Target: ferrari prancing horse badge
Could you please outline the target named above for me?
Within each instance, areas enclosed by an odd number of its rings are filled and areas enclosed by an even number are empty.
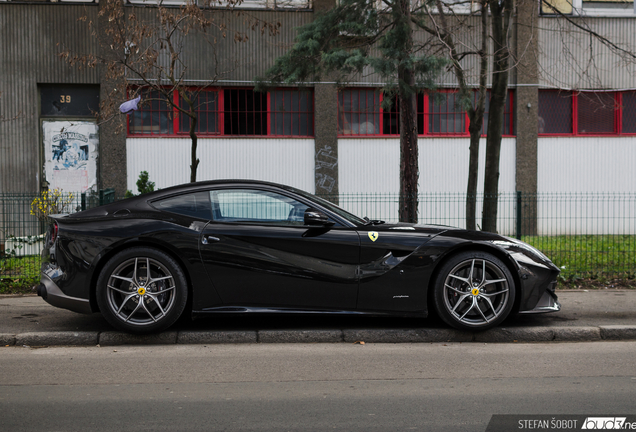
[[[368,235],[370,239],[374,242],[378,239],[379,235],[378,232],[368,232]]]

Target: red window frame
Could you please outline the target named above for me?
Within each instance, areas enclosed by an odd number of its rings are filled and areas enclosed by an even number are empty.
[[[265,93],[255,92],[253,88],[243,87],[229,87],[223,89],[224,97],[224,104],[223,108],[224,116],[224,122],[222,125],[222,134],[226,136],[240,136],[257,137],[268,136],[269,128],[268,120],[269,100],[269,93]]]
[[[636,135],[636,90],[620,92],[620,101],[619,105],[621,109],[620,120],[620,128],[619,130],[621,135],[632,136]],[[624,132],[625,124],[624,120],[626,115],[631,117],[628,128],[629,126],[632,130],[632,132]],[[624,96],[630,95],[627,103]]]
[[[262,93],[254,92],[253,87],[230,87],[220,88],[216,87],[202,90],[204,92],[216,93],[217,101],[216,111],[204,111],[210,113],[215,113],[217,124],[216,131],[197,131],[197,137],[231,137],[235,136],[260,137],[301,138],[313,137],[315,129],[314,120],[315,102],[313,89],[283,88],[277,88],[262,95]],[[135,117],[143,117],[145,113],[150,113],[151,119],[156,110],[149,109],[142,99],[139,110],[127,116],[127,137],[183,137],[189,135],[189,123],[187,128],[181,129],[180,120],[184,115],[176,108],[159,111],[167,113],[167,120],[172,127],[171,131],[167,133],[158,132],[152,133],[137,133],[131,130],[131,123]],[[291,113],[272,109],[272,93],[281,92],[301,92],[309,94],[309,99],[306,110],[293,113],[297,115],[286,116]],[[302,134],[277,134],[272,131],[272,120],[276,121],[277,116],[281,115],[293,122],[298,121],[300,124],[300,117],[304,116],[309,130]],[[249,99],[249,92],[253,92],[262,101],[262,106],[257,110],[242,110],[250,102],[240,101],[236,107],[228,105],[234,102],[227,100],[227,91],[231,95],[235,93],[240,97],[245,95],[245,99]],[[250,115],[261,117],[260,122],[253,121],[255,131],[247,130],[243,134],[241,125],[232,123],[235,119],[239,122],[247,122]],[[178,91],[174,91],[171,98],[176,106],[180,103],[180,96]],[[197,90],[197,87],[189,87],[185,90]],[[232,128],[235,133],[229,133]],[[294,130],[294,125],[289,129]],[[298,130],[302,129],[299,124]],[[256,123],[260,125],[257,129]],[[230,121],[230,125],[225,124]]]
[[[423,103],[426,108],[426,112],[418,112],[418,116],[423,114],[424,120],[424,131],[423,135],[440,136],[465,136],[469,135],[469,119],[468,114],[464,111],[450,111],[448,102],[446,105],[446,110],[442,111],[443,106],[437,103],[436,96],[427,93],[422,96],[424,96]],[[443,117],[456,117],[458,114],[463,117],[463,130],[459,132],[453,131],[454,132],[442,131],[436,132],[432,131],[431,125],[435,122],[435,117],[439,118],[439,123],[440,130]],[[440,89],[435,92],[447,95],[452,94],[457,95],[458,91],[454,89]],[[431,111],[431,106],[435,106],[440,105],[440,111]],[[453,118],[453,125],[455,124],[455,120]]]
[[[509,89],[504,108],[504,116],[502,137],[512,137],[516,136],[516,132],[514,118],[514,99],[515,95],[514,91]],[[486,136],[487,132],[490,98],[491,100],[491,91],[490,88],[487,92],[487,98],[486,109],[484,113],[484,121],[482,127],[482,136]],[[475,90],[474,95],[475,104],[477,97],[477,93]],[[505,123],[507,119],[508,123]]]
[[[572,116],[569,128],[571,132],[564,133],[552,132],[539,132],[539,136],[579,136],[583,137],[590,136],[635,136],[636,132],[623,132],[623,119],[626,112],[623,103],[623,95],[629,93],[636,93],[633,91],[594,91],[587,92],[573,91],[565,91],[549,89],[540,89],[538,93],[559,92],[568,95],[571,99],[571,108]],[[590,94],[595,94],[612,95],[614,98],[613,121],[613,132],[581,132],[580,117],[581,95]],[[636,108],[632,114],[636,116]],[[539,98],[539,104],[541,103]]]
[[[216,110],[204,109],[199,112],[215,115],[216,117],[216,131],[201,131],[200,129],[203,123],[200,115],[196,133],[199,136],[217,136],[222,134],[223,109],[219,109],[223,106],[223,92],[216,88],[212,88],[199,90],[199,88],[193,87],[187,87],[186,91],[194,92],[199,91],[197,98],[198,98],[203,94],[216,94]],[[181,129],[181,120],[190,118],[185,114],[181,113],[179,110],[175,109],[175,124],[174,128],[177,136],[188,135],[189,133],[189,122],[186,123],[187,127]],[[181,98],[178,91],[174,91],[173,98],[174,103],[179,106],[187,110],[188,109],[187,105],[181,106]],[[205,102],[200,102],[199,108],[203,106]]]
[[[309,89],[287,88],[283,87],[277,88],[267,93],[268,98],[267,102],[268,110],[267,122],[268,128],[268,136],[283,137],[314,137],[315,105],[313,90]],[[304,111],[301,105],[303,94],[308,94],[308,99]],[[282,94],[282,110],[276,104],[276,98],[278,94]],[[277,119],[281,120],[282,133],[275,133],[278,126]],[[303,133],[303,118],[305,122],[306,133]],[[296,129],[299,133],[293,133]],[[284,132],[289,129],[290,133]],[[289,101],[286,96],[289,95]]]
[[[128,98],[132,98],[133,94],[141,94],[142,98],[138,106],[138,110],[131,113],[127,116],[127,135],[130,137],[143,137],[166,136],[177,136],[174,132],[177,125],[174,110],[168,107],[168,103],[157,100],[151,101],[152,97],[148,98],[147,93],[159,92],[148,88],[132,88],[132,92],[129,91]],[[165,118],[166,127],[170,127],[168,132],[152,132],[155,125],[155,117],[158,117],[158,124],[160,129],[162,122],[162,113],[166,113]],[[131,131],[131,129],[135,129],[138,127],[142,129],[146,127],[150,128],[148,132]],[[144,125],[144,118],[150,118],[150,125]],[[138,126],[135,124],[137,118],[141,119],[142,124]],[[165,108],[160,106],[165,104]],[[158,107],[155,105],[161,105]]]
[[[383,134],[383,112],[381,108],[383,94],[374,88],[348,88],[338,91],[338,136],[374,136]],[[373,133],[368,133],[368,126],[361,131],[363,124],[371,124],[373,127]],[[347,124],[351,125],[357,124],[357,129],[353,126],[346,127]],[[349,102],[346,101],[346,95],[349,95]],[[357,118],[357,122],[351,120]],[[357,96],[355,99],[353,95]]]
[[[399,106],[397,96],[389,111],[385,111],[381,106],[385,95],[377,89],[363,88],[346,88],[338,91],[338,137],[394,137],[399,136],[399,127],[394,128],[386,124],[388,120],[396,119],[399,125]],[[456,116],[457,111],[431,112],[431,101],[435,96],[428,93],[419,93],[417,97],[417,112],[418,136],[425,137],[462,137],[469,136],[469,118],[466,112],[462,112],[463,132],[431,132],[430,122],[433,116],[439,115]],[[379,92],[377,109],[371,112],[352,109],[348,111],[343,110],[345,93],[357,92]],[[346,114],[370,115],[377,116],[379,125],[375,130],[379,130],[379,133],[365,133],[343,132]],[[505,129],[508,124],[508,130],[504,130],[503,137],[515,137],[514,110],[514,90],[508,90],[504,124]],[[482,136],[486,136],[488,110],[485,114]],[[437,92],[444,93],[457,93],[457,89],[438,89]]]

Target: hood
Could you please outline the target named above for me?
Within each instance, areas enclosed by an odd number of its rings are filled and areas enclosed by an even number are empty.
[[[400,222],[398,223],[385,223],[365,226],[366,229],[370,231],[387,232],[403,232],[407,233],[409,232],[433,236],[449,230],[456,229],[452,227],[440,225],[431,225],[417,224]]]

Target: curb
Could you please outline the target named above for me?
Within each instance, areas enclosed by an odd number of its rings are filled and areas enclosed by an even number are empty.
[[[91,346],[203,344],[288,343],[425,343],[448,342],[512,343],[517,342],[579,342],[636,340],[636,326],[618,325],[595,327],[525,327],[497,328],[481,333],[473,333],[450,329],[367,329],[323,330],[266,330],[244,331],[170,331],[157,334],[143,335],[135,335],[116,331],[98,332],[83,331],[37,332],[14,334],[0,333],[0,346]]]

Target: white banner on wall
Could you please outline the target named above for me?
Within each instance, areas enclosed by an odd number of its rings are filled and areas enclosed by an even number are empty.
[[[45,166],[45,175],[51,189],[58,188],[67,192],[84,192],[89,189],[95,189],[97,184],[98,129],[97,125],[93,122],[81,121],[43,121],[43,127]]]

